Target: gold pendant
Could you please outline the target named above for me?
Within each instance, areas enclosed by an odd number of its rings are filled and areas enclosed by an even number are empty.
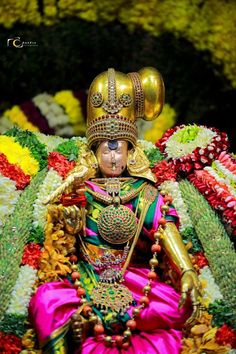
[[[131,304],[132,304],[133,298],[132,294],[127,287],[121,284],[116,283],[112,284],[99,282],[97,287],[93,289],[93,302],[96,307],[102,310],[111,310],[116,313],[124,314]]]
[[[125,206],[121,205],[116,206],[110,205],[102,210],[99,217],[98,224],[98,229],[101,237],[106,241],[113,244],[122,244],[126,242],[132,238],[135,234],[137,228],[137,224],[136,220],[135,215],[132,210]]]

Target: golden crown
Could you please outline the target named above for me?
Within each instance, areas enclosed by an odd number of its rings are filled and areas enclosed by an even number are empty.
[[[140,118],[150,121],[156,119],[161,112],[164,102],[164,86],[162,78],[159,72],[154,68],[150,67],[146,67],[137,72],[126,74],[116,71],[111,68],[107,71],[100,74],[94,79],[89,89],[87,109],[88,109],[87,124],[87,134],[89,148],[96,142],[100,140],[107,140],[120,139],[129,141],[132,145],[136,145],[138,134],[136,120]]]

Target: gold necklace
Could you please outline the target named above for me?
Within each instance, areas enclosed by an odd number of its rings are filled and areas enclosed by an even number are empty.
[[[107,205],[111,205],[112,204],[116,205],[122,203],[120,204],[125,204],[136,197],[147,184],[147,182],[144,182],[141,186],[136,189],[133,190],[126,193],[126,194],[122,196],[114,195],[116,196],[107,195],[101,194],[103,193],[96,192],[86,187],[86,191],[92,195],[96,201],[102,202]]]
[[[87,191],[93,196],[95,200],[102,202],[108,206],[103,209],[100,214],[97,225],[100,236],[107,242],[113,244],[123,244],[127,242],[134,237],[137,227],[136,217],[133,211],[129,208],[121,204],[126,203],[137,196],[145,187],[147,183],[143,183],[140,187],[135,190],[128,192],[123,196],[120,196],[120,181],[117,179],[110,179],[106,184],[107,192],[112,195],[104,195],[98,192],[94,192],[87,188]]]
[[[95,306],[99,309],[108,310],[112,310],[114,313],[123,315],[127,310],[131,304],[133,300],[132,294],[128,288],[121,283],[124,281],[123,276],[128,265],[130,261],[139,236],[147,213],[150,206],[154,201],[157,195],[157,190],[149,185],[145,187],[143,197],[145,202],[136,228],[135,235],[130,248],[129,249],[129,245],[126,245],[127,249],[123,257],[126,258],[124,265],[119,270],[116,266],[114,269],[112,263],[110,267],[108,266],[104,273],[97,284],[93,290],[92,299]],[[85,246],[81,238],[81,240],[84,248],[87,253],[87,251]],[[118,277],[114,276],[117,272]],[[105,210],[108,208],[110,207],[106,207]]]

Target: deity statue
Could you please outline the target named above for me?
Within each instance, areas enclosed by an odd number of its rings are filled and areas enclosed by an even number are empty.
[[[181,348],[182,329],[192,325],[202,312],[200,283],[178,230],[178,216],[167,193],[155,187],[156,178],[152,173],[147,159],[137,140],[138,135],[136,123],[137,119],[154,120],[161,112],[164,100],[164,87],[162,77],[156,69],[147,67],[137,72],[126,74],[111,69],[98,75],[91,84],[88,96],[87,139],[87,147],[74,169],[59,188],[44,202],[48,204],[48,218],[46,228],[52,232],[62,232],[71,242],[71,249],[60,257],[69,257],[70,267],[67,278],[41,285],[31,300],[29,309],[31,319],[37,334],[40,345],[45,353],[119,353],[178,354]],[[162,281],[166,266],[173,271],[174,286]],[[162,268],[157,264],[162,261]]]

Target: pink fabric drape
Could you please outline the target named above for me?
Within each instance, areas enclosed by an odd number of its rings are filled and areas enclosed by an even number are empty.
[[[137,327],[141,332],[132,336],[132,344],[130,348],[123,352],[129,354],[139,354],[143,353],[156,354],[176,354],[180,352],[181,342],[181,329],[185,321],[189,315],[189,311],[185,309],[178,311],[178,305],[179,295],[173,288],[166,284],[155,281],[150,294],[150,305],[141,312],[140,318],[137,319]],[[73,286],[68,281],[49,283],[40,286],[30,302],[30,314],[40,341],[44,341],[53,331],[63,325],[77,309],[79,305],[79,299]],[[130,289],[133,294],[134,299],[138,301],[142,294],[142,287],[147,284],[147,277],[148,269],[134,267],[130,267],[125,274],[125,285]],[[82,351],[83,354],[120,353],[117,348],[107,348],[103,341],[90,337],[84,341]],[[129,307],[128,313],[132,314],[132,307]]]

